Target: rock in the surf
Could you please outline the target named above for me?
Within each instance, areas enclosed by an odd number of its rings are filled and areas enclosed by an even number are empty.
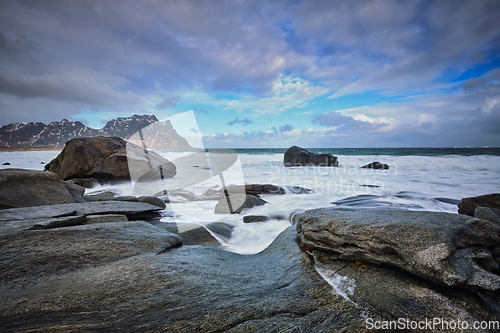
[[[91,188],[99,184],[99,183],[96,179],[92,178],[75,178],[67,180],[68,182],[87,188]]]
[[[166,206],[165,202],[161,199],[155,196],[141,196],[137,199],[141,202],[142,202],[157,206],[165,210]]]
[[[182,240],[183,245],[200,245],[204,246],[217,247],[221,245],[221,244],[205,227],[195,223],[166,223],[162,222],[154,225],[158,227],[178,235]]]
[[[77,185],[66,182],[60,179],[56,174],[48,172],[42,171],[19,169],[4,169],[0,171],[0,209],[48,205],[68,203],[73,203],[84,202],[83,195],[85,189]]]
[[[243,217],[243,222],[246,223],[262,222],[266,222],[269,221],[269,217],[265,215],[248,215]]]
[[[363,166],[361,168],[379,169],[390,169],[390,166],[386,164],[381,163],[381,162],[376,161],[371,163],[370,163]]]
[[[6,162],[1,165],[12,165],[8,162]]]
[[[266,205],[267,201],[252,195],[240,194],[230,194],[230,195],[219,200],[215,207],[215,214],[228,214],[241,213],[245,209],[249,209],[256,206]]]
[[[306,166],[310,165],[325,166],[329,166],[338,167],[338,158],[331,154],[315,154],[297,146],[292,146],[285,152],[284,157],[284,166],[288,167],[295,166]]]
[[[269,184],[245,184],[244,189],[245,193],[249,195],[258,196],[262,194],[277,195],[281,195],[286,193],[286,191],[283,187],[275,185]],[[238,189],[242,185],[230,185],[225,188],[226,189],[222,188],[219,191],[220,195],[224,195],[224,191],[225,189],[230,193],[234,193],[238,191]]]
[[[435,283],[450,287],[464,287],[477,290],[500,291],[499,264],[494,260],[493,248],[500,245],[500,225],[487,221],[464,215],[418,211],[377,210],[363,211],[343,211],[325,208],[306,211],[300,215],[297,225],[298,239],[310,250],[317,249],[330,252],[335,259],[356,260],[373,264],[397,267]]]
[[[154,178],[158,170],[157,166],[161,165],[164,178],[168,178],[173,177],[176,173],[176,169],[173,163],[153,152],[148,152],[148,154],[141,154],[144,150],[141,148],[133,149],[129,149],[129,156],[127,156],[126,144],[133,145],[118,137],[88,137],[69,140],[60,154],[53,160],[45,166],[45,170],[53,172],[59,175],[62,179],[66,180],[74,178],[94,178],[101,182],[117,181],[122,180],[130,180],[130,175],[129,166],[133,167],[136,173],[142,170],[144,174],[151,173],[150,178]]]
[[[462,198],[461,202],[458,205],[459,208],[458,211],[459,214],[464,214],[474,216],[475,209],[478,207],[500,208],[500,193],[494,193],[492,194],[483,195],[474,197]]]

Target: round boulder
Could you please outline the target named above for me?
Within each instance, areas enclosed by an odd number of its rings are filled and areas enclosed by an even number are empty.
[[[128,161],[127,154],[126,145],[133,145],[118,137],[86,137],[84,138],[76,138],[68,141],[63,150],[57,157],[45,166],[45,170],[56,173],[62,179],[66,180],[74,178],[94,178],[101,182],[110,182],[124,180],[130,180],[129,164],[134,161]],[[141,159],[138,163],[148,166],[153,169],[152,165],[158,164],[162,166],[163,176],[166,178],[172,178],[176,173],[176,169],[173,163],[153,152],[148,152],[147,156],[149,159],[142,161],[143,156],[129,156],[129,159]]]
[[[36,206],[84,202],[83,195],[85,189],[77,185],[66,182],[62,180],[55,174],[50,172],[42,171],[19,169],[5,169],[0,171],[0,209]]]

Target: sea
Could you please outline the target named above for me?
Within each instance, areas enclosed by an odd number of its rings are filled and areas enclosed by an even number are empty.
[[[223,245],[225,250],[245,255],[255,254],[265,249],[285,229],[290,226],[293,215],[305,210],[324,207],[358,210],[367,209],[400,209],[457,213],[457,203],[461,198],[500,192],[500,148],[317,148],[308,150],[315,153],[330,153],[338,157],[339,167],[308,166],[304,167],[285,167],[282,162],[286,148],[269,149],[233,149],[234,162],[218,175],[206,179],[188,176],[189,179],[196,179],[196,183],[185,182],[183,189],[198,198],[221,188],[222,184],[271,184],[283,187],[287,192],[283,195],[260,195],[268,204],[244,211],[240,214],[214,214],[216,200],[190,200],[180,196],[170,196],[171,202],[162,213],[161,223],[176,223],[179,228],[195,225],[203,227],[212,222],[223,222],[234,226],[231,237],[227,239],[212,233]],[[36,151],[0,151],[0,164],[11,163],[0,168],[18,168],[40,170],[61,152],[57,150],[40,150]],[[98,186],[85,191],[90,195],[110,190],[117,195],[143,195],[132,182]],[[159,154],[174,162],[194,152],[188,151],[153,150]],[[270,219],[266,222],[243,223],[244,215],[267,215]],[[375,161],[390,165],[388,170],[365,169],[360,167]],[[202,169],[196,164],[187,174],[192,175]]]

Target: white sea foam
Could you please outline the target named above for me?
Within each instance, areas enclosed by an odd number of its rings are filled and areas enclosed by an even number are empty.
[[[400,208],[414,210],[424,210],[457,213],[457,205],[439,201],[434,198],[449,198],[454,199],[498,192],[500,188],[500,156],[483,155],[471,156],[448,155],[442,156],[427,156],[353,155],[339,156],[340,167],[294,167],[284,168],[283,163],[283,154],[244,154],[239,154],[245,184],[263,184],[267,183],[283,186],[300,186],[314,190],[308,194],[262,195],[269,204],[250,209],[240,214],[225,216],[214,214],[215,201],[196,201],[176,202],[173,216],[165,216],[161,221],[168,222],[205,224],[220,220],[234,226],[232,238],[223,244],[228,251],[246,254],[256,253],[266,248],[280,232],[290,225],[287,220],[270,219],[270,221],[248,224],[242,223],[242,215],[251,215],[288,216],[292,211],[324,207],[335,207],[332,203],[347,198],[355,197],[339,206],[351,209],[384,208]],[[11,162],[10,166],[0,166],[2,168],[22,168],[43,170],[45,163],[56,157],[59,151],[22,151],[18,152],[0,152],[0,163]],[[123,184],[99,186],[86,192],[91,193],[104,190],[111,190],[120,195],[139,195],[129,182]],[[220,181],[214,178],[192,186],[191,190],[195,195],[200,195],[209,188],[220,186]],[[361,166],[374,161],[378,161],[391,165],[389,170],[360,169]],[[173,153],[181,157],[189,153]],[[232,179],[231,174],[227,174],[227,179]],[[172,211],[171,205],[165,210]]]

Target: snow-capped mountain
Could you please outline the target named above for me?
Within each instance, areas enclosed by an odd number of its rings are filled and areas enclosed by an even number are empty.
[[[0,147],[18,148],[35,147],[62,148],[69,139],[80,137],[105,136],[117,136],[126,139],[138,131],[158,121],[155,115],[133,115],[132,117],[124,118],[119,118],[111,120],[101,129],[94,129],[86,126],[82,123],[78,121],[73,122],[66,119],[46,125],[40,122],[20,123],[15,123],[4,126],[0,128]],[[162,126],[154,126],[160,128],[156,136],[169,146],[173,148],[191,148],[186,139],[179,135],[170,123],[170,120],[165,122],[161,122]]]

